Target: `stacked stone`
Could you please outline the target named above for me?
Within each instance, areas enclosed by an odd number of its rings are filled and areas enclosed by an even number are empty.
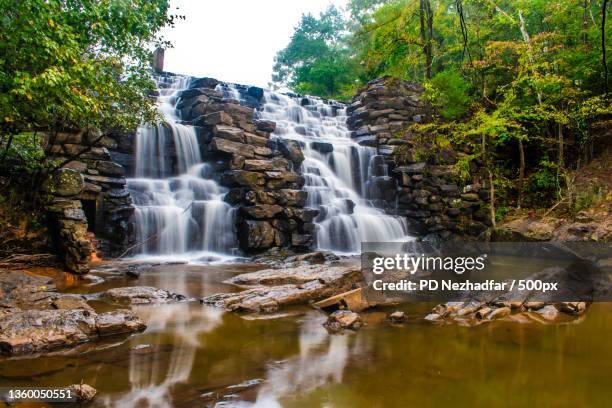
[[[459,178],[455,167],[451,165],[433,165],[422,162],[395,168],[394,173],[401,187],[397,196],[397,213],[409,219],[415,232],[422,234],[433,234],[447,240],[452,234],[478,236],[485,231],[490,224],[490,218],[484,202],[488,195],[488,190],[472,185],[460,187]]]
[[[84,180],[82,174],[70,169],[59,169],[47,185],[47,190],[51,196],[47,208],[50,220],[50,228],[54,244],[63,257],[67,268],[73,272],[83,274],[89,271],[89,259],[91,252],[90,242],[87,238],[87,221],[78,196],[84,189]]]
[[[82,187],[79,191],[75,188],[55,198],[50,207],[53,217],[57,219],[57,201],[72,201],[71,208],[79,208],[82,215],[85,231],[87,231],[88,221],[95,224],[95,228],[89,228],[95,231],[97,242],[97,251],[107,255],[115,255],[123,251],[133,241],[133,224],[131,217],[134,210],[131,197],[126,188],[125,169],[110,158],[109,149],[117,149],[117,142],[113,138],[101,135],[94,131],[75,131],[49,136],[48,140],[51,159],[59,161],[74,159],[66,164],[59,174],[65,175],[74,173],[83,178]],[[84,249],[78,258],[80,264],[85,264],[91,252]],[[55,239],[60,241],[60,246],[66,246],[65,240],[66,234],[60,229]],[[83,210],[83,203],[88,203],[91,209],[86,219]],[[68,267],[76,272],[84,271],[84,266]],[[67,260],[67,264],[75,263]]]
[[[223,92],[216,90],[218,81],[207,78],[192,80],[190,88],[182,92],[177,106],[185,123],[196,126],[203,159],[216,163],[220,184],[230,189],[225,200],[237,208],[237,232],[241,249],[248,253],[258,253],[274,247],[285,247],[297,251],[308,249],[313,245],[314,227],[313,220],[318,211],[304,207],[306,203],[306,192],[302,190],[305,180],[296,170],[304,159],[299,143],[290,141],[278,142],[270,141],[270,135],[275,129],[275,122],[254,119],[254,104],[263,97],[263,90],[253,87],[245,88],[245,98],[251,106],[242,106],[239,101],[223,98]]]
[[[353,99],[348,109],[349,117],[347,121],[353,137],[359,144],[375,147],[391,170],[395,183],[387,183],[383,196],[387,203],[387,208],[393,207],[395,214],[407,217],[413,232],[422,235],[430,235],[434,238],[449,239],[453,234],[479,236],[492,224],[485,202],[488,196],[488,190],[477,183],[466,185],[461,180],[454,166],[446,163],[455,163],[457,155],[453,150],[436,153],[430,162],[418,162],[414,158],[421,142],[413,140],[409,129],[412,124],[430,121],[432,117],[431,107],[422,97],[424,89],[420,84],[395,78],[385,77],[373,81],[364,86]],[[396,167],[395,163],[407,161],[407,165]],[[395,150],[399,146],[403,146],[401,152]],[[395,156],[401,153],[401,160]]]
[[[380,154],[391,155],[397,146],[410,143],[406,140],[399,137],[410,123],[429,121],[431,117],[431,110],[429,104],[420,97],[425,90],[420,84],[391,77],[383,77],[370,82],[358,92],[347,109],[349,128],[353,130],[352,136],[360,145],[376,147]]]

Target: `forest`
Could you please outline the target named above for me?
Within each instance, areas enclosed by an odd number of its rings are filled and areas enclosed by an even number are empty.
[[[575,212],[591,202],[593,192],[577,194],[573,186],[574,171],[589,162],[607,144],[605,132],[612,111],[609,99],[609,52],[610,24],[606,24],[608,1],[476,0],[350,0],[347,14],[332,6],[318,16],[303,15],[287,47],[277,53],[274,68],[274,84],[287,86],[299,92],[348,102],[360,87],[374,78],[389,76],[420,82],[426,86],[426,96],[436,110],[436,120],[431,123],[415,125],[409,130],[416,139],[430,147],[421,152],[426,159],[452,144],[463,151],[456,164],[469,178],[471,161],[486,164],[498,204],[495,217],[501,219],[509,208],[543,208],[558,205]]]

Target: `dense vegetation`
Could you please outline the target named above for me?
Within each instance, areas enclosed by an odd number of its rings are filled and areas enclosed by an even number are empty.
[[[115,128],[134,128],[143,120],[152,120],[156,114],[153,102],[146,94],[155,87],[150,78],[151,53],[155,46],[165,45],[165,41],[158,36],[159,29],[172,24],[176,17],[168,14],[168,0],[0,0],[0,192],[0,200],[14,202],[16,209],[32,208],[45,176],[60,164],[44,160],[46,141],[66,129],[83,129],[96,135]],[[3,230],[7,230],[4,213],[0,215]],[[3,211],[11,208],[10,203],[2,206]],[[90,143],[97,142],[95,135]]]
[[[317,18],[309,14],[302,17],[288,46],[277,54],[274,80],[298,91],[347,101],[361,85],[372,79],[387,75],[425,83],[426,95],[436,109],[438,119],[433,123],[414,127],[410,133],[427,137],[433,148],[443,148],[451,144],[463,152],[455,164],[468,176],[472,161],[485,165],[502,213],[506,206],[548,206],[562,200],[574,209],[577,200],[572,189],[573,170],[590,160],[602,141],[596,139],[612,113],[608,97],[610,56],[605,52],[612,34],[606,20],[608,1],[577,0],[350,0],[347,13],[342,13],[332,7]]]
[[[110,129],[114,127],[134,127],[144,119],[152,119],[155,111],[146,91],[152,87],[149,71],[152,45],[164,43],[155,35],[164,25],[172,24],[174,17],[168,15],[168,2],[164,0],[28,0],[0,0],[0,143],[2,147],[0,160],[13,159],[32,166],[31,156],[40,145],[38,132],[55,132],[65,129]]]

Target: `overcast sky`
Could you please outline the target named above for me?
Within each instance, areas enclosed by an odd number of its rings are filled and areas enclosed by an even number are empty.
[[[271,79],[273,59],[277,51],[286,46],[302,13],[312,13],[317,15],[330,4],[345,6],[347,0],[170,0],[173,14],[185,15],[186,20],[179,20],[174,28],[164,32],[165,37],[174,44],[174,48],[165,51],[165,71],[198,76],[207,76],[230,82],[266,87]]]

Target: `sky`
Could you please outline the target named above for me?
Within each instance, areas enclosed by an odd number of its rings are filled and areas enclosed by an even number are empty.
[[[287,46],[294,29],[303,13],[310,13],[317,15],[331,4],[341,7],[346,5],[346,0],[170,0],[172,14],[184,15],[186,20],[177,20],[174,28],[163,31],[164,37],[172,42],[175,48],[165,50],[164,70],[172,72],[196,76],[206,76],[229,82],[266,87],[271,80],[273,61],[276,52]]]

